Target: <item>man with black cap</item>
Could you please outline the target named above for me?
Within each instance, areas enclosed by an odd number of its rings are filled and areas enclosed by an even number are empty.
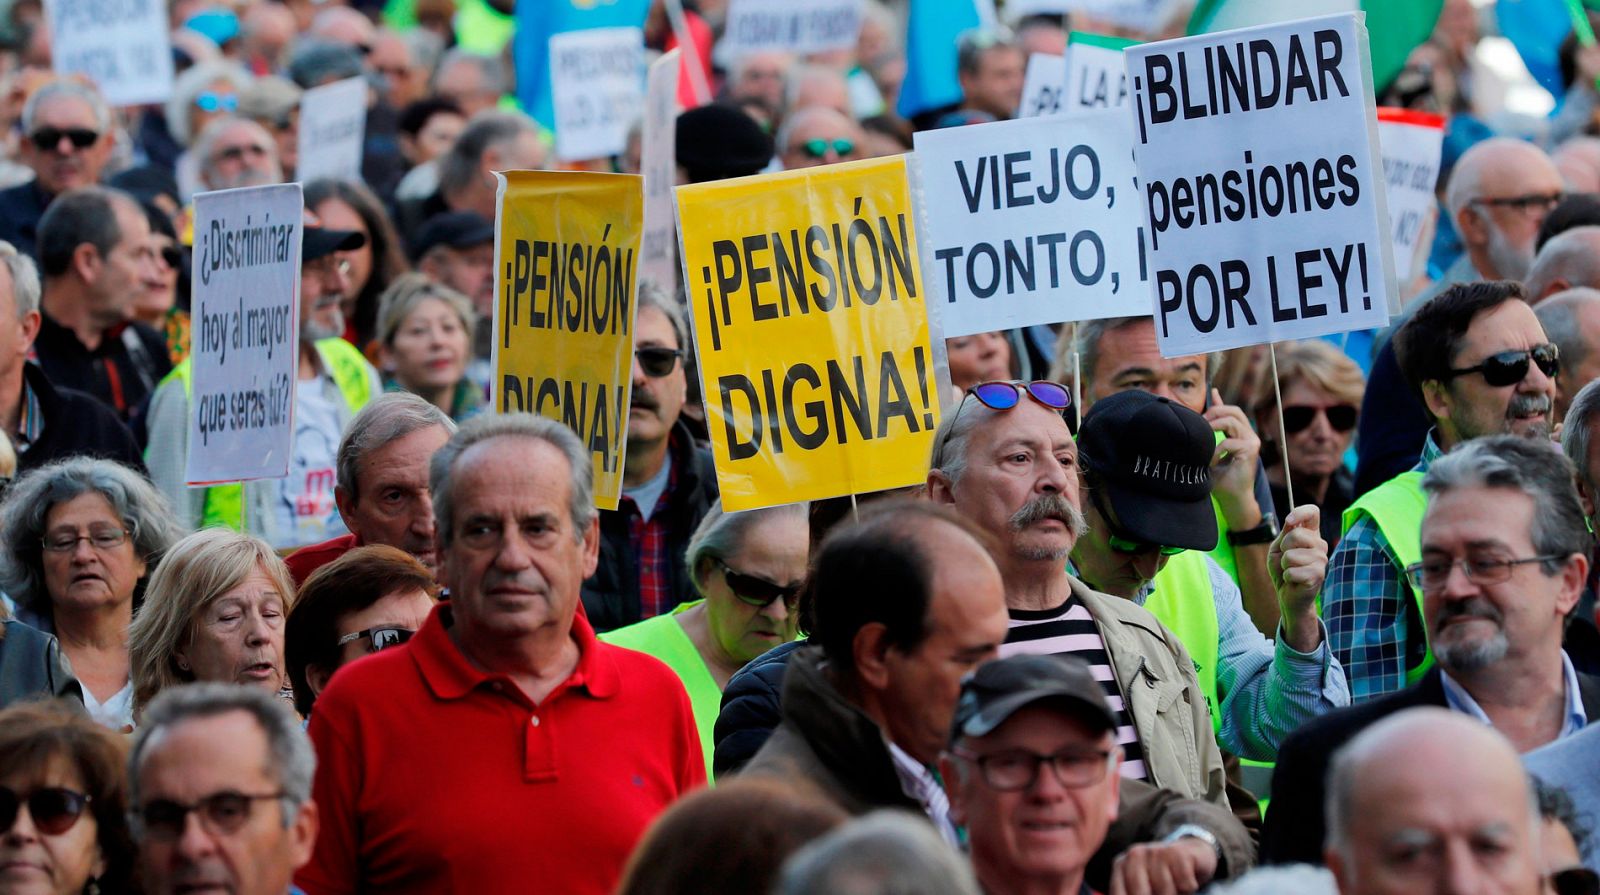
[[[987,895],[1045,894],[1091,895],[1090,884],[1120,878],[1122,891],[1195,892],[1221,875],[1242,873],[1250,857],[1231,850],[1211,831],[1217,808],[1159,811],[1162,794],[1144,784],[1124,780],[1118,770],[1123,758],[1115,737],[1118,721],[1087,663],[1073,655],[1017,655],[985,664],[963,682],[947,747],[940,760],[940,776],[949,799],[951,820],[965,827],[973,868]],[[1155,841],[1134,845],[1121,853],[1101,847],[1108,841],[1127,843],[1127,827],[1142,823]]]
[[[767,168],[774,159],[774,140],[748,115],[736,108],[714,104],[691,109],[679,115],[676,123],[675,148],[679,184],[701,183],[757,174]]]
[[[190,489],[185,482],[191,389],[191,362],[186,359],[158,386],[149,409],[149,442],[145,456],[154,483],[170,500],[185,530],[220,524],[259,535],[277,549],[297,548],[346,533],[335,502],[336,457],[343,430],[373,395],[382,394],[377,373],[356,348],[340,337],[345,327],[339,299],[348,289],[348,263],[340,254],[360,248],[366,241],[360,232],[326,229],[308,210],[302,240],[300,303],[299,373],[295,396],[293,444],[287,477]]]
[[[474,211],[451,211],[436,215],[425,222],[410,241],[411,257],[417,270],[432,280],[470,298],[479,318],[475,331],[474,357],[467,370],[469,378],[480,386],[487,386],[492,374],[489,364],[493,338],[492,320],[494,304],[494,226],[492,221]]]

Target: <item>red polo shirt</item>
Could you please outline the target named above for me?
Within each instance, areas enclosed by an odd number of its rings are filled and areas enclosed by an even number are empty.
[[[319,568],[339,558],[361,544],[356,535],[349,533],[319,543],[303,547],[290,554],[285,560],[296,587],[303,585],[306,579]]]
[[[410,642],[348,665],[320,696],[309,729],[318,757],[313,796],[322,819],[314,856],[295,878],[309,895],[358,892],[413,893],[550,893],[609,895],[646,826],[670,803],[705,782],[702,754],[688,697],[675,674],[653,657],[598,642],[581,613],[571,627],[581,655],[573,673],[540,704],[534,704],[508,676],[481,671],[449,639],[450,606],[442,602]]]

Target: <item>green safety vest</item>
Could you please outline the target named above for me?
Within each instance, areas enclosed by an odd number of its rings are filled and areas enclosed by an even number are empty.
[[[1426,506],[1426,497],[1421,487],[1422,473],[1412,470],[1401,474],[1368,492],[1346,509],[1342,517],[1343,532],[1347,532],[1363,515],[1371,518],[1390,546],[1402,569],[1421,560],[1420,529]],[[1416,684],[1434,663],[1431,647],[1417,666],[1406,668],[1407,684]],[[1402,571],[1401,584],[1412,596],[1422,618],[1422,598],[1420,593],[1412,588]],[[1428,637],[1424,627],[1423,638]]]
[[[367,373],[368,364],[358,349],[342,338],[335,337],[316,341],[315,347],[329,373],[352,412],[359,412],[371,398],[371,380]],[[206,487],[200,527],[224,526],[240,530],[244,528],[244,509],[243,486],[240,482]],[[191,360],[186,358],[163,379],[162,384],[175,379],[182,382],[186,398],[192,395]]]

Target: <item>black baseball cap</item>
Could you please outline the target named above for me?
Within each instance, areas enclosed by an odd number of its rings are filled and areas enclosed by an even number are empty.
[[[774,156],[774,141],[752,117],[737,108],[713,104],[685,111],[677,117],[675,132],[675,161],[683,167],[691,183],[701,183],[757,174],[770,164]]]
[[[1115,730],[1118,718],[1106,700],[1102,686],[1095,680],[1088,663],[1078,656],[1063,654],[1042,655],[1021,654],[985,663],[963,681],[953,720],[950,740],[952,744],[963,737],[982,737],[994,731],[1019,710],[1043,700],[1051,700],[1073,715],[1091,724],[1096,730]]]
[[[1205,417],[1174,401],[1139,390],[1127,390],[1096,401],[1085,417],[1077,442],[1082,465],[1114,515],[1117,527],[1129,537],[1152,544],[1208,551],[1215,547],[1218,539],[1217,523],[1210,498],[1212,487],[1210,465],[1217,440]]]
[[[417,261],[434,248],[441,245],[460,250],[491,243],[494,239],[494,226],[492,221],[475,212],[469,211],[457,211],[438,214],[428,219],[418,230],[411,245],[411,257],[413,262]]]
[[[302,255],[302,264],[324,257],[338,251],[353,251],[367,244],[365,235],[357,231],[331,229],[322,227],[306,226],[303,232]]]

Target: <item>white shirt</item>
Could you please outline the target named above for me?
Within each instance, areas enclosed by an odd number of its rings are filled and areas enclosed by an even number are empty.
[[[325,397],[326,375],[320,374],[314,379],[297,381],[293,444],[288,475],[277,481],[270,520],[265,520],[264,535],[274,549],[292,548],[318,543],[348,532],[338,512],[334,497],[337,452],[342,433],[338,408]]]

